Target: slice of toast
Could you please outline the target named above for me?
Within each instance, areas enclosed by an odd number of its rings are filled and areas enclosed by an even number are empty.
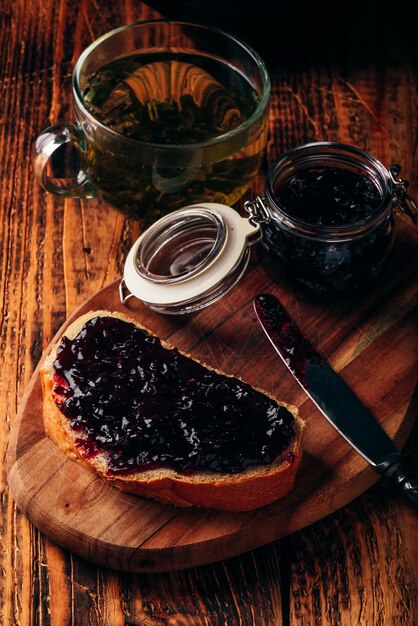
[[[288,428],[290,418],[292,434],[286,433],[289,439],[285,448],[270,462],[262,461],[237,469],[222,471],[218,466],[214,472],[212,467],[194,468],[186,463],[187,469],[156,463],[119,471],[113,471],[111,450],[93,438],[90,426],[83,427],[65,410],[65,391],[62,387],[63,373],[59,368],[57,357],[64,341],[76,339],[97,318],[111,318],[121,320],[145,331],[150,337],[155,336],[137,322],[120,313],[105,311],[92,311],[78,319],[65,331],[64,338],[53,346],[44,363],[41,373],[44,398],[43,417],[46,434],[55,442],[64,453],[85,467],[94,471],[108,483],[122,490],[136,495],[150,497],[162,502],[179,506],[196,506],[234,511],[250,510],[266,505],[286,495],[293,485],[302,454],[301,441],[303,425],[296,408],[278,401],[270,395],[242,383],[247,393],[262,394],[273,402],[276,407],[287,414]],[[204,365],[206,371],[223,377],[223,384],[236,384],[239,380]],[[168,410],[163,420],[174,419],[175,399],[173,395],[173,408]],[[173,354],[173,348],[161,340],[162,347],[169,357]],[[72,366],[77,367],[78,353],[66,377],[76,377]],[[69,394],[79,393],[72,378],[72,388]],[[194,360],[189,356],[175,350],[183,358]],[[57,374],[61,383],[57,381]]]

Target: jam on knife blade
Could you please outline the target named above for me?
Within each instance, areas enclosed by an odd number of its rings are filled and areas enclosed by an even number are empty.
[[[361,402],[339,374],[334,371],[327,361],[318,354],[312,344],[307,340],[287,313],[278,299],[271,294],[263,294],[255,297],[254,306],[259,320],[270,341],[297,381],[326,418],[351,445],[373,466],[382,468],[399,456],[399,452],[393,443],[366,406]]]
[[[261,294],[254,299],[254,306],[257,314],[268,334],[270,340],[279,350],[282,357],[293,374],[302,385],[307,388],[307,382],[305,378],[307,364],[314,363],[319,366],[322,361],[321,357],[302,333],[281,304],[278,307],[278,301],[276,297],[271,294]]]

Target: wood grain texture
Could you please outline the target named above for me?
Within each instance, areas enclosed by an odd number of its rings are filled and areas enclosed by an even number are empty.
[[[191,625],[334,625],[415,625],[418,621],[417,593],[418,533],[416,515],[399,496],[382,483],[339,513],[285,540],[216,565],[169,574],[118,575],[104,568],[97,568],[50,543],[16,510],[7,486],[4,462],[9,430],[36,363],[61,323],[88,297],[119,276],[126,252],[138,233],[137,227],[96,202],[63,201],[44,194],[33,181],[29,158],[32,140],[43,127],[71,116],[70,77],[77,56],[94,38],[121,24],[162,14],[181,13],[178,3],[153,3],[157,10],[134,0],[95,1],[37,0],[1,0],[0,5],[0,84],[3,92],[0,120],[0,241],[0,370],[1,548],[0,623],[22,625]],[[301,9],[279,6],[280,15],[272,19],[260,2],[249,20],[240,17],[240,9],[215,1],[199,16],[247,37],[267,58],[274,83],[268,161],[298,143],[318,139],[346,141],[368,150],[387,165],[399,161],[415,195],[418,191],[416,159],[418,116],[418,68],[414,26],[407,3],[383,4],[376,1],[328,6],[322,3]],[[382,300],[376,305],[384,326],[406,306],[402,297],[394,302]],[[358,351],[357,341],[371,341],[370,327],[366,318],[350,348]],[[262,176],[252,186],[256,192],[262,192]],[[191,18],[198,12],[189,7],[181,12]],[[336,337],[329,337],[330,350]]]
[[[417,580],[418,557],[416,537],[418,530],[418,517],[414,511],[396,498],[395,492],[382,481],[375,488],[346,508],[286,540],[282,548],[282,565],[287,569],[288,581],[283,581],[282,590],[285,585],[291,590],[289,612],[291,624],[358,624],[362,626],[381,626],[387,624],[415,624],[418,605]],[[416,463],[417,445],[417,428],[408,446],[407,458]]]
[[[42,418],[42,394],[39,376],[35,374],[20,408],[9,446],[9,483],[18,506],[40,530],[66,548],[100,564],[127,571],[163,571],[200,565],[241,553],[298,530],[329,514],[359,495],[377,479],[377,475],[338,434],[313,406],[273,351],[254,315],[251,299],[258,289],[279,293],[283,303],[306,331],[311,341],[334,362],[344,363],[341,374],[379,420],[381,424],[398,445],[402,446],[412,427],[416,406],[413,402],[418,368],[418,335],[415,331],[417,303],[409,294],[418,292],[418,259],[407,267],[402,252],[409,244],[418,247],[418,235],[407,225],[400,224],[397,245],[383,279],[374,284],[362,306],[342,300],[331,307],[326,301],[313,308],[310,301],[290,290],[287,283],[278,287],[255,261],[238,285],[216,305],[184,319],[165,318],[149,310],[139,301],[130,301],[129,306],[120,304],[118,281],[102,290],[75,312],[75,319],[89,311],[106,309],[128,314],[170,344],[213,368],[224,370],[297,406],[306,424],[303,440],[304,453],[294,489],[285,498],[257,511],[233,514],[195,509],[179,509],[121,493],[66,457],[44,434]],[[376,311],[376,302],[402,299],[405,303],[400,315],[392,315],[386,326]],[[399,282],[394,267],[408,270],[409,280]],[[393,362],[390,371],[383,365],[388,357]]]

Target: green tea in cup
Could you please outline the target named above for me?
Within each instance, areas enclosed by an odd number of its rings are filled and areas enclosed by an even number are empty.
[[[74,72],[73,87],[76,125],[62,124],[48,129],[38,138],[34,158],[35,170],[45,189],[58,194],[85,197],[99,196],[126,215],[148,223],[171,211],[196,202],[209,201],[232,204],[244,194],[258,169],[266,141],[269,92],[269,79],[263,63],[256,53],[239,40],[215,28],[179,22],[154,21],[124,27],[106,35],[91,45],[79,59]],[[70,140],[80,152],[81,168],[71,180],[58,183],[47,175],[46,163],[55,148]]]

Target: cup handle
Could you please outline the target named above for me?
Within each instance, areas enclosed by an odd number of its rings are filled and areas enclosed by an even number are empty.
[[[73,176],[60,179],[60,184],[58,184],[48,175],[47,170],[48,161],[56,150],[63,145],[67,143],[72,143],[75,149],[85,153],[86,140],[85,136],[80,127],[74,124],[60,123],[46,129],[37,137],[32,153],[32,162],[36,178],[42,187],[47,191],[57,195],[76,198],[90,198],[98,196],[94,186],[85,172],[81,169]]]

